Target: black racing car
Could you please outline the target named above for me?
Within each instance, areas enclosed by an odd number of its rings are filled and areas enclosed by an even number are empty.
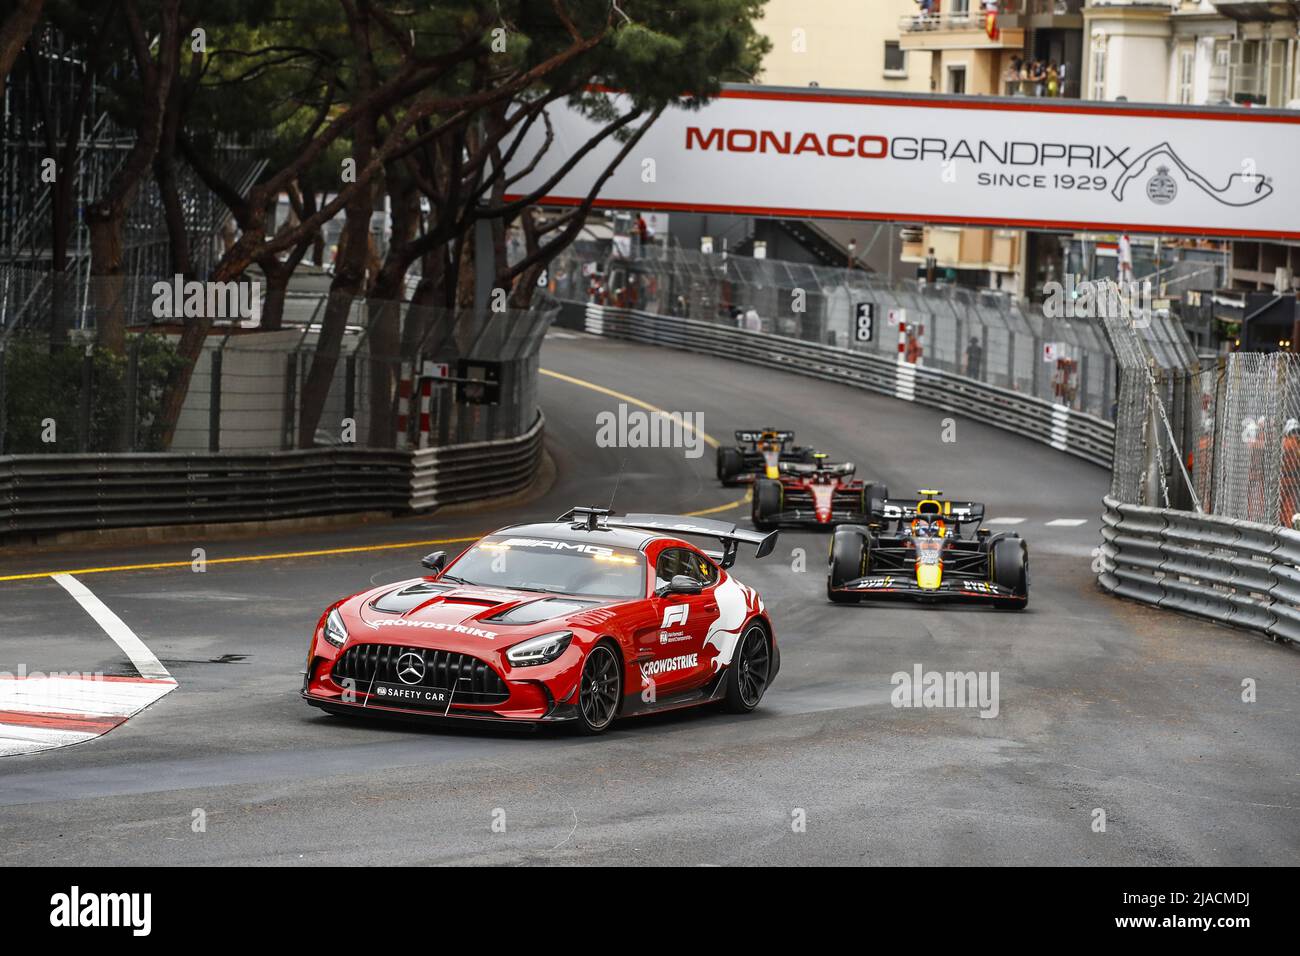
[[[927,602],[947,601],[987,604],[1001,609],[1020,610],[1028,604],[1028,556],[1026,543],[1014,532],[991,533],[980,526],[985,515],[982,503],[945,501],[938,490],[921,489],[919,499],[886,499],[875,504],[868,526],[846,524],[836,527],[831,546],[827,590],[830,601],[853,604],[863,599],[905,599]]]
[[[753,483],[758,477],[779,478],[781,463],[812,463],[814,448],[794,445],[794,431],[765,428],[754,430],[735,430],[736,446],[718,447],[716,454],[716,471],[719,481],[725,486]]]

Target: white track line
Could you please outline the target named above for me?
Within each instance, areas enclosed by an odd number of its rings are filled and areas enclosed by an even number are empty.
[[[1086,524],[1089,519],[1067,518],[1060,518],[1047,521],[1045,526],[1052,527],[1075,527]]]
[[[38,674],[0,679],[0,756],[31,754],[81,743],[107,733],[178,686],[158,659],[129,627],[85,586],[71,575],[54,573],[53,577],[86,611],[129,658],[141,677],[106,677],[96,674]]]
[[[66,590],[117,644],[132,662],[142,677],[153,679],[170,679],[171,675],[158,659],[124,622],[83,584],[70,574],[55,574],[51,577]]]
[[[1022,517],[995,517],[986,520],[984,524],[991,525],[1015,525],[1024,523],[1026,519]]]

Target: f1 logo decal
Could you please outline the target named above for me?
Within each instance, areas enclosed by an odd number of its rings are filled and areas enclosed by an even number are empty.
[[[677,625],[683,625],[687,622],[689,610],[689,606],[685,604],[668,606],[665,610],[663,620],[661,627],[665,629]]]

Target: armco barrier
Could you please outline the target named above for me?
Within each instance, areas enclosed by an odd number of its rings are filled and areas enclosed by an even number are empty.
[[[539,412],[536,422],[528,432],[515,438],[417,450],[413,453],[410,486],[410,507],[415,510],[509,494],[527,487],[538,470],[543,446],[544,416]]]
[[[543,421],[540,415],[530,430],[517,438],[408,452],[349,448],[332,448],[253,454],[140,454],[32,455],[0,457],[0,542],[65,531],[266,520],[355,512],[424,510],[444,504],[509,494],[527,488],[536,472],[542,445]]]
[[[583,328],[590,333],[718,356],[841,383],[948,411],[1029,437],[1109,469],[1112,463],[1115,429],[1112,423],[1039,398],[927,367],[892,361],[879,355],[695,320],[608,306],[586,305]]]
[[[1229,518],[1128,504],[1106,497],[1098,583],[1112,594],[1263,633],[1283,641],[1300,641],[1300,532]]]

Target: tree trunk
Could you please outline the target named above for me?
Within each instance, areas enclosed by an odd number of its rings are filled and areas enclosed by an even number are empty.
[[[5,82],[7,77],[33,30],[42,10],[44,0],[19,0],[15,8],[8,15],[0,26],[0,101],[4,100]]]
[[[266,284],[266,295],[262,310],[260,328],[265,331],[276,331],[282,329],[283,312],[292,270],[269,269],[263,268]]]
[[[302,390],[299,425],[299,448],[314,447],[316,433],[336,368],[349,314],[354,302],[364,292],[364,278],[369,248],[368,238],[372,208],[371,191],[363,188],[349,202],[333,279],[310,369]],[[358,159],[358,169],[363,162]]]
[[[89,230],[92,268],[92,300],[94,304],[98,345],[118,355],[124,354],[126,335],[125,311],[122,294],[123,236],[125,209],[95,205],[88,208],[85,219]]]

